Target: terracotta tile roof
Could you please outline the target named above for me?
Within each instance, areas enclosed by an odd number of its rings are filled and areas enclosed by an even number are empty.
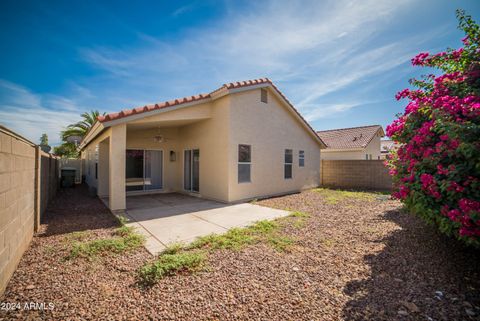
[[[375,136],[380,129],[383,136],[383,128],[379,125],[370,125],[372,126],[367,126],[348,128],[337,129],[321,131],[317,131],[318,136],[320,137],[323,142],[327,145],[327,149],[352,149],[365,148]]]
[[[151,111],[161,109],[177,106],[183,104],[201,100],[211,98],[211,95],[223,89],[232,89],[261,84],[265,84],[267,83],[273,85],[273,83],[267,78],[257,79],[230,83],[224,84],[219,88],[215,90],[210,93],[191,96],[176,99],[155,104],[142,106],[131,109],[126,109],[119,112],[110,113],[102,116],[98,116],[97,120],[101,123],[118,119],[133,115]],[[276,88],[277,92],[279,90]]]
[[[185,97],[164,102],[160,103],[142,106],[131,109],[126,109],[119,112],[110,113],[102,116],[98,116],[97,118],[99,122],[105,122],[122,118],[133,115],[151,111],[161,109],[163,109],[183,104],[210,98],[210,94],[201,94],[193,96]]]

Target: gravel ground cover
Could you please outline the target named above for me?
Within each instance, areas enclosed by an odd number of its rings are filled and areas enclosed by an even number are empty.
[[[295,241],[284,251],[279,251],[266,242],[260,242],[237,249],[221,249],[207,252],[207,263],[203,269],[192,274],[184,271],[161,279],[155,285],[146,287],[138,283],[138,269],[155,259],[142,248],[119,254],[104,254],[99,257],[67,259],[74,243],[111,237],[119,224],[98,199],[90,198],[85,187],[61,191],[48,210],[41,232],[35,236],[28,251],[24,255],[0,302],[22,304],[22,308],[8,311],[0,310],[0,320],[23,319],[113,319],[139,320],[144,319],[175,320],[478,320],[480,316],[480,253],[449,240],[415,217],[401,211],[401,204],[383,195],[316,190],[255,202],[260,205],[306,213],[285,219],[281,222],[283,235]],[[52,310],[23,310],[24,302],[54,303]]]

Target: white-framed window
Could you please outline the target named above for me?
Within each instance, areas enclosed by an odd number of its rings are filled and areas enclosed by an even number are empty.
[[[292,149],[285,149],[284,160],[284,178],[287,179],[291,179],[293,175],[292,170],[293,172],[293,153]]]
[[[303,150],[299,150],[299,167],[304,167],[305,165],[305,152]]]
[[[251,182],[251,145],[239,144],[238,147],[238,183],[246,183]]]

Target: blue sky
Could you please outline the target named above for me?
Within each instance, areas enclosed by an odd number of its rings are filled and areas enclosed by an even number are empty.
[[[275,1],[87,1],[4,1],[0,5],[0,123],[37,142],[43,132],[48,133],[52,146],[59,143],[59,131],[70,123],[78,121],[80,113],[93,109],[108,112],[210,91],[227,82],[266,77],[272,79],[317,130],[373,124],[388,125],[405,103],[394,101],[394,93],[408,86],[408,79],[423,72],[411,66],[410,58],[420,51],[436,52],[445,48],[461,46],[462,33],[456,28],[455,8],[463,8],[478,21],[480,17],[480,0],[449,0]]]

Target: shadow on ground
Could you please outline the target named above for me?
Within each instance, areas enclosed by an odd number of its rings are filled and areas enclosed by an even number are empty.
[[[96,197],[89,196],[87,185],[80,185],[73,188],[65,188],[60,190],[50,204],[41,219],[42,229],[42,233],[38,236],[48,236],[73,232],[113,227],[118,226],[118,222],[105,206],[101,200]]]
[[[131,195],[126,197],[126,203],[128,215],[133,217],[137,221],[146,221],[154,219],[192,213],[220,208],[230,207],[231,204],[222,203],[214,201],[173,192],[171,193],[161,193],[141,195]]]
[[[466,247],[456,241],[438,233],[434,227],[428,226],[418,218],[401,211],[389,211],[383,214],[383,219],[395,222],[400,228],[379,241],[385,245],[384,249],[376,255],[368,255],[363,258],[371,269],[371,275],[368,279],[351,281],[343,291],[354,298],[348,302],[343,310],[344,320],[480,320],[480,255],[480,251]]]

